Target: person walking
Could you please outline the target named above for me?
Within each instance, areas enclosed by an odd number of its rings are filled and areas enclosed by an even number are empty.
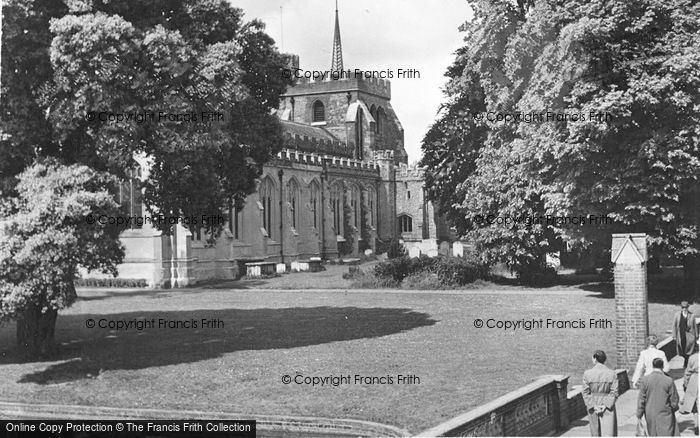
[[[645,417],[649,436],[679,436],[679,430],[674,413],[679,409],[679,397],[673,379],[662,372],[663,362],[659,357],[653,360],[653,372],[641,378],[637,407],[637,419]]]
[[[698,382],[698,344],[700,344],[700,340],[697,340],[694,354],[690,356],[684,376],[684,380],[683,384],[684,394],[679,411],[682,413],[693,413],[697,414]],[[698,430],[698,416],[695,414],[695,429],[696,435]]]
[[[677,354],[685,359],[683,367],[687,368],[688,358],[692,354],[698,336],[697,327],[694,314],[689,311],[689,305],[688,301],[681,301],[681,310],[674,315],[673,330],[673,338],[676,343]]]
[[[647,339],[647,348],[640,353],[632,379],[632,387],[636,389],[642,376],[649,375],[653,370],[652,364],[654,359],[659,358],[664,361],[664,365],[662,369],[663,373],[668,373],[670,368],[668,361],[664,352],[656,348],[659,341],[658,337],[652,334]]]
[[[591,436],[617,436],[617,418],[615,404],[618,394],[618,383],[617,374],[612,370],[604,365],[607,358],[605,352],[598,350],[594,352],[592,359],[594,366],[590,369],[586,370],[583,375],[583,389],[582,393],[588,414]]]

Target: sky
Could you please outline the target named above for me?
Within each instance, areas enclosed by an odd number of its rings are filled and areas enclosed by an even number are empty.
[[[445,71],[454,60],[454,53],[463,43],[463,36],[457,28],[472,16],[466,0],[441,0],[437,3],[422,0],[338,0],[344,69],[381,70],[391,69],[395,74],[398,68],[419,70],[421,78],[391,78],[392,106],[404,128],[405,147],[411,163],[421,158],[420,146],[421,140],[434,120],[440,104],[444,101],[442,89],[446,82]],[[229,0],[232,5],[243,9],[247,20],[257,18],[266,23],[266,31],[276,42],[280,51],[300,55],[300,68],[307,70],[326,70],[330,68],[333,38],[335,6],[334,0]]]

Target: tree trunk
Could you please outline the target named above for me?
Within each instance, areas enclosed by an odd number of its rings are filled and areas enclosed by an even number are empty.
[[[29,304],[24,310],[21,315],[17,320],[17,346],[20,353],[25,359],[36,359],[49,357],[55,353],[54,337],[57,314],[57,310],[50,309],[43,313],[40,307],[34,304]]]

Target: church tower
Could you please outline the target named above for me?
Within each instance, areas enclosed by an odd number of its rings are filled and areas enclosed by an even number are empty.
[[[302,128],[294,125],[303,125],[316,128],[326,138],[330,138],[344,145],[342,155],[361,160],[372,160],[380,156],[385,157],[390,150],[396,164],[408,162],[404,146],[404,135],[403,128],[391,105],[391,85],[389,80],[381,79],[369,72],[346,68],[343,58],[338,9],[336,0],[335,19],[330,72],[343,72],[342,76],[334,78],[329,74],[322,80],[302,78],[283,95],[278,114],[284,126],[294,130],[301,135]],[[308,70],[300,69],[298,73],[302,75]]]

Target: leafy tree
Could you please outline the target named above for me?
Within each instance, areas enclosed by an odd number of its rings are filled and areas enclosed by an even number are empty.
[[[493,0],[474,1],[475,19],[464,26],[465,43],[448,75],[447,104],[423,143],[424,163],[432,169],[428,191],[462,234],[476,241],[486,259],[504,261],[520,272],[543,265],[543,255],[561,240],[609,244],[610,231],[643,231],[653,235],[653,251],[673,255],[692,265],[698,254],[698,190],[700,127],[700,77],[696,74],[700,65],[700,6],[697,2],[645,0],[632,1],[604,0],[573,4],[551,0],[528,3]],[[504,226],[470,221],[474,214],[507,217],[606,214],[615,222],[608,227],[549,224]],[[468,120],[475,114],[486,115],[489,111],[502,114],[553,113],[583,114],[584,120],[507,122],[484,119]]]
[[[49,19],[67,14],[68,9],[62,2],[50,0],[37,0],[33,2],[3,2],[2,11],[2,56],[0,62],[2,72],[0,86],[0,196],[10,191],[15,183],[14,176],[20,173],[43,151],[51,149],[52,131],[50,124],[44,116],[46,108],[41,102],[40,94],[46,84],[50,82],[53,74],[48,52],[48,48],[53,37],[49,30]]]
[[[113,176],[103,172],[97,172],[84,165],[62,165],[54,160],[46,160],[31,167],[19,175],[15,198],[6,198],[0,205],[0,311],[0,321],[17,318],[17,344],[25,357],[40,357],[52,354],[55,322],[58,310],[70,306],[77,299],[74,282],[79,268],[98,270],[116,275],[116,265],[122,260],[123,250],[118,240],[119,228],[88,222],[85,217],[102,214],[116,216],[120,214],[119,207],[106,187],[117,183]]]
[[[239,204],[252,190],[265,162],[282,147],[281,126],[271,112],[278,107],[280,95],[290,83],[280,72],[287,64],[287,57],[279,53],[260,21],[244,22],[243,12],[223,0],[156,0],[152,1],[66,0],[65,4],[51,0],[9,0],[3,4],[2,77],[0,108],[2,119],[0,138],[0,199],[21,199],[18,176],[35,162],[51,157],[68,166],[78,164],[125,179],[137,156],[148,162],[143,200],[150,212],[177,217],[222,216],[231,197]],[[47,289],[65,280],[47,276],[41,277]],[[165,233],[173,232],[168,221],[156,225]],[[105,254],[113,253],[105,239],[99,241]],[[209,231],[216,236],[222,225],[208,224]],[[119,115],[128,116],[128,120],[104,120]],[[107,187],[90,186],[96,195]],[[38,236],[45,231],[35,227]],[[65,246],[67,252],[77,247]]]
[[[141,2],[95,2],[92,8],[79,15],[68,15],[52,22],[53,39],[51,53],[56,89],[53,98],[51,117],[66,137],[85,135],[95,141],[88,144],[76,143],[76,155],[95,153],[107,157],[106,168],[124,169],[134,154],[145,154],[151,161],[150,175],[145,188],[144,200],[151,210],[172,216],[198,216],[203,212],[222,215],[232,193],[238,200],[251,192],[264,164],[282,146],[281,127],[270,111],[278,106],[279,96],[290,83],[280,73],[287,59],[278,53],[260,22],[242,23],[240,10],[231,8],[226,1],[156,3],[165,9],[139,7]],[[102,113],[143,113],[159,120],[142,123],[110,123],[85,121],[85,115]],[[160,118],[162,114],[191,116],[194,122]],[[211,113],[223,115],[223,120],[205,119]],[[170,227],[164,224],[162,230],[168,232]]]

